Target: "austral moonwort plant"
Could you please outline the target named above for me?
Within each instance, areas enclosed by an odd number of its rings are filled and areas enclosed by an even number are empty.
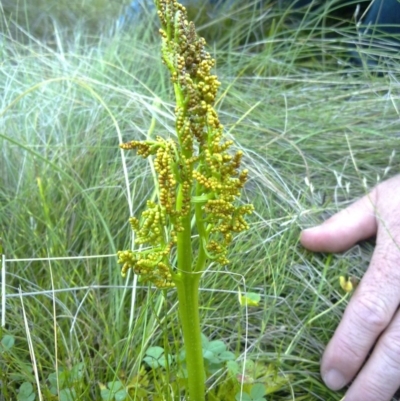
[[[187,21],[186,9],[175,0],[156,0],[156,5],[161,24],[162,59],[170,72],[176,98],[175,123],[177,138],[157,136],[155,140],[133,141],[119,145],[124,149],[135,149],[142,158],[154,157],[154,165],[157,177],[159,195],[157,201],[149,201],[140,218],[130,217],[130,223],[136,234],[136,243],[149,245],[141,251],[127,250],[118,252],[118,262],[123,265],[121,273],[124,277],[129,269],[146,281],[162,289],[176,287],[179,304],[179,314],[183,335],[188,376],[188,398],[192,401],[205,401],[205,376],[200,327],[198,296],[200,279],[207,263],[212,261],[221,265],[227,265],[227,247],[232,242],[234,234],[249,229],[244,216],[252,212],[253,205],[236,205],[235,201],[247,179],[247,170],[240,171],[242,152],[228,152],[233,143],[223,139],[223,127],[213,106],[220,83],[211,72],[215,62],[205,48],[205,40],[197,36],[194,24]]]

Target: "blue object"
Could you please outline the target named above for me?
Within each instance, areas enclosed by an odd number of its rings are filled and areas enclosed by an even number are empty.
[[[360,28],[360,36],[354,42],[352,46],[351,56],[351,61],[357,65],[366,65],[372,68],[379,65],[380,61],[391,61],[390,54],[394,55],[400,51],[400,4],[398,0],[373,0],[373,1],[367,14],[361,22]]]
[[[398,0],[374,0],[363,22],[363,26],[367,26],[366,31],[372,32],[375,29],[390,34],[400,34],[400,4]]]

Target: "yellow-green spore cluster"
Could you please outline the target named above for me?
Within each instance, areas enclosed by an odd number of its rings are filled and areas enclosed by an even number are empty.
[[[193,140],[196,139],[200,147],[204,147],[211,138],[209,137],[211,133],[216,135],[223,130],[213,106],[220,84],[216,76],[210,73],[216,62],[205,49],[206,44],[205,40],[197,35],[193,22],[188,22],[185,8],[176,1],[170,0],[157,0],[158,14],[161,22],[162,52],[162,59],[170,71],[177,99],[176,110],[176,127],[182,150],[189,153],[193,151]]]
[[[176,265],[177,254],[182,253],[175,249],[181,241],[193,251],[192,260],[201,259],[200,254],[223,265],[228,263],[227,248],[232,241],[234,235],[249,228],[244,216],[252,212],[253,205],[235,205],[247,178],[247,170],[240,171],[242,152],[230,153],[233,141],[223,139],[223,127],[214,106],[220,82],[211,72],[215,62],[205,48],[205,40],[197,36],[193,22],[188,22],[185,8],[175,0],[155,0],[161,24],[162,59],[170,71],[176,99],[175,118],[176,139],[157,136],[155,140],[133,141],[120,145],[125,150],[133,149],[144,158],[153,157],[155,170],[157,174],[158,196],[157,202],[149,202],[140,219],[131,218],[130,223],[136,234],[136,243],[150,247],[143,251],[119,251],[119,263],[123,264],[123,275],[130,268],[144,279],[162,288],[171,287],[181,274]],[[202,265],[193,265],[193,272]],[[196,238],[196,242],[188,241],[191,237]]]

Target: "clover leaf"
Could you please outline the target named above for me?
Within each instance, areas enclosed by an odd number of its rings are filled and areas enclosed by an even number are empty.
[[[107,384],[107,388],[105,388],[101,389],[101,398],[104,400],[108,400],[123,401],[127,398],[128,394],[124,387],[123,383],[119,381],[115,381],[113,382],[108,382]]]
[[[146,351],[144,360],[150,367],[154,369],[160,367],[166,368],[167,364],[167,360],[169,365],[172,363],[173,359],[171,355],[166,356],[163,348],[161,347],[155,346],[153,347],[149,347]]]
[[[10,350],[13,346],[15,342],[15,338],[13,336],[9,335],[4,335],[2,339],[1,340],[1,345],[0,350],[4,350],[6,351]]]
[[[33,391],[33,385],[29,382],[24,382],[20,387],[18,393],[17,400],[20,401],[34,401],[36,397],[36,395]]]

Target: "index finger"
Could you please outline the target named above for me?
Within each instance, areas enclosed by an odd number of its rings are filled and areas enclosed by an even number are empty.
[[[400,303],[400,252],[396,238],[400,239],[400,235],[396,235],[388,241],[386,229],[380,225],[378,230],[377,245],[369,267],[348,305],[340,323],[324,354],[321,367],[321,372],[325,382],[331,388],[336,390],[341,388],[355,376],[359,370],[376,340],[389,324]]]

